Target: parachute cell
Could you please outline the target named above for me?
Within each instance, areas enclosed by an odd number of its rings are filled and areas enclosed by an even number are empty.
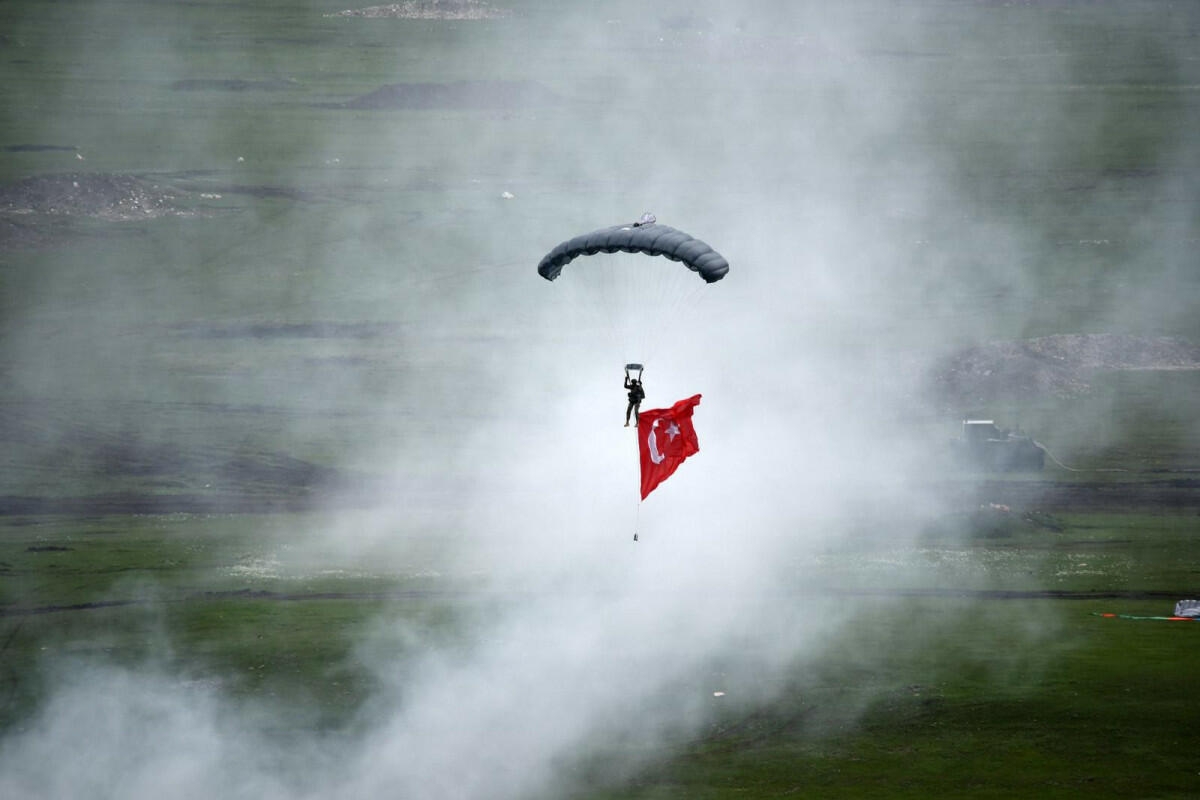
[[[580,256],[620,252],[641,253],[653,256],[662,256],[670,260],[681,262],[709,283],[720,281],[729,270],[728,262],[706,243],[672,227],[654,222],[652,215],[645,215],[650,220],[632,224],[611,226],[577,236],[559,244],[543,257],[538,267],[539,275],[550,281],[556,280],[564,266]]]

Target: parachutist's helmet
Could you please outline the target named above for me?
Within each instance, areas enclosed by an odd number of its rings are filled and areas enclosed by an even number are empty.
[[[656,223],[656,216],[650,212],[645,212],[634,225],[634,227],[638,227]]]

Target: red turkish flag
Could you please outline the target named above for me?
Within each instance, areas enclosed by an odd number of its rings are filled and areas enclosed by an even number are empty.
[[[670,477],[684,460],[699,451],[698,439],[692,424],[692,416],[695,406],[699,404],[702,395],[698,394],[680,401],[669,408],[643,411],[639,414],[638,430],[641,473],[641,496],[643,500],[663,481]]]

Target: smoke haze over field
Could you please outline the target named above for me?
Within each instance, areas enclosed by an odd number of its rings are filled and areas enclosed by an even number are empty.
[[[0,749],[0,796],[512,798],[567,795],[596,756],[611,780],[629,774],[714,716],[714,691],[747,708],[770,699],[796,667],[816,658],[854,604],[821,596],[828,583],[813,557],[866,530],[904,544],[946,510],[924,473],[926,432],[894,424],[906,415],[928,422],[923,368],[935,355],[986,339],[1080,332],[1196,335],[1196,170],[1196,12],[1141,4],[1003,8],[983,3],[686,3],[521,4],[503,19],[457,23],[322,17],[341,8],[268,4],[219,11],[150,3],[121,7],[120,43],[86,29],[118,4],[73,3],[61,90],[6,121],[30,141],[71,142],[100,170],[133,173],[217,169],[190,187],[223,194],[219,221],[241,232],[218,247],[172,218],[178,236],[129,234],[129,251],[154,269],[68,255],[61,274],[17,280],[4,291],[0,370],[28,395],[300,408],[279,425],[299,443],[345,416],[377,425],[334,456],[384,480],[386,500],[372,515],[328,513],[288,535],[296,562],[369,562],[380,572],[412,570],[412,541],[429,534],[440,541],[430,570],[480,585],[496,599],[450,646],[384,612],[356,652],[377,687],[349,732],[277,735],[271,706],[239,707],[217,682],[187,681],[159,662],[135,668],[72,662],[47,664],[51,697]],[[636,218],[645,211],[710,243],[731,262],[729,277],[709,287],[678,265],[621,254],[574,262],[551,284],[533,271],[542,253],[575,233]],[[621,364],[645,357],[649,408],[702,392],[695,419],[702,450],[638,509],[633,433],[622,429]],[[482,111],[333,109],[386,83],[482,79],[537,81],[562,101]],[[687,304],[658,318],[635,282],[605,297],[636,310],[634,325],[588,300],[602,258],[620,269],[674,270]],[[295,78],[297,83],[256,97],[169,89],[178,80]],[[133,86],[128,118],[87,104],[77,83],[89,75]],[[389,324],[315,342],[268,331],[310,320]],[[138,127],[140,118],[177,139],[137,158],[103,146]],[[322,198],[275,206],[202,183],[300,187]],[[1171,79],[1151,99],[1160,128],[1128,123],[1129,94],[1153,72]],[[275,323],[255,337],[182,337],[169,325]],[[1111,42],[1105,55],[1075,48],[1079,36]],[[434,42],[413,57],[406,23]],[[170,102],[193,102],[185,124],[173,124]],[[34,39],[33,10],[11,41]],[[205,55],[208,47],[231,59],[228,75]],[[114,406],[98,402],[86,415],[101,422]],[[151,56],[160,68],[151,82],[140,69]],[[399,638],[406,657],[381,656]]]

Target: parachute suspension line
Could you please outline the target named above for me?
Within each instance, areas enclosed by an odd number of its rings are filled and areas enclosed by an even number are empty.
[[[692,321],[695,299],[706,285],[695,273],[687,269],[681,269],[677,263],[655,263],[656,273],[653,285],[655,307],[657,312],[652,329],[647,332],[651,335],[650,345],[652,350],[661,343],[675,340],[681,327],[686,329]],[[656,353],[652,352],[646,358],[652,357]]]
[[[694,281],[689,281],[685,290],[671,292],[669,296],[665,298],[665,316],[678,319],[684,322],[689,322],[684,317],[688,315],[688,311],[694,311],[701,294],[708,285]]]
[[[693,273],[661,258],[649,258],[640,254],[612,254],[613,264],[597,269],[588,269],[586,264],[576,266],[580,271],[573,285],[579,288],[578,308],[593,319],[607,337],[609,346],[617,350],[613,355],[619,363],[652,361],[650,349],[666,336],[678,323],[679,310],[687,304],[681,299],[703,285]]]
[[[618,303],[622,293],[618,290],[617,273],[610,270],[601,269],[595,271],[600,287],[597,298],[600,304],[601,312],[608,329],[610,337],[615,335],[620,329],[620,310]]]
[[[698,280],[695,275],[686,270],[668,269],[659,271],[659,275],[650,292],[654,296],[655,317],[648,322],[636,344],[640,361],[652,366],[661,353],[661,348],[686,338],[687,331],[699,316],[697,302],[708,285]]]

